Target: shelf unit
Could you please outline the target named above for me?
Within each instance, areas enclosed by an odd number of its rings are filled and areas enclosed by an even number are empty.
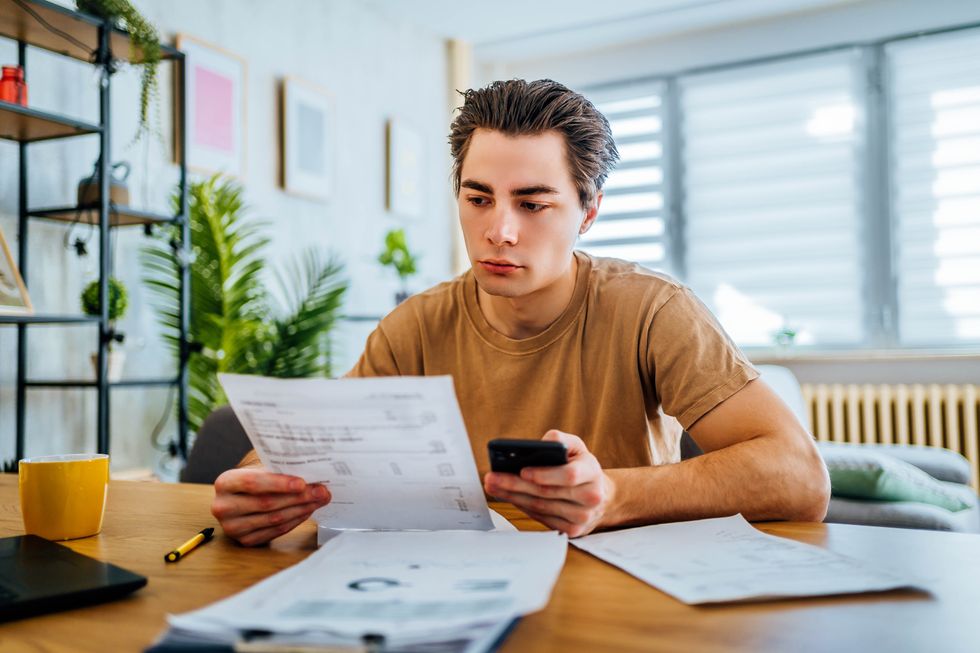
[[[28,285],[29,223],[32,218],[74,223],[79,222],[96,226],[99,234],[99,293],[102,315],[0,315],[0,324],[17,327],[16,436],[16,459],[24,458],[26,439],[26,392],[33,388],[94,388],[97,399],[97,451],[110,453],[110,390],[153,386],[178,387],[176,449],[185,460],[187,452],[187,378],[190,269],[185,263],[180,272],[180,352],[176,377],[109,382],[107,372],[107,348],[114,335],[108,317],[108,287],[112,258],[110,229],[138,225],[169,224],[180,225],[182,260],[188,260],[190,237],[187,190],[186,143],[180,143],[180,214],[172,217],[115,205],[109,201],[111,125],[110,103],[111,79],[119,61],[138,63],[142,53],[132,51],[129,35],[102,18],[78,12],[44,0],[0,0],[0,36],[18,42],[18,61],[29,81],[26,57],[28,47],[36,47],[93,64],[100,72],[100,121],[96,124],[0,101],[0,139],[19,143],[18,262],[24,281]],[[29,208],[27,147],[33,142],[96,135],[100,140],[99,172],[101,201],[88,205],[39,208]],[[31,379],[27,377],[27,328],[38,325],[62,326],[72,324],[97,326],[97,370],[94,380]],[[161,58],[174,64],[178,88],[183,88],[185,80],[184,54],[164,44]],[[186,135],[184,93],[180,98],[176,117],[180,135]]]

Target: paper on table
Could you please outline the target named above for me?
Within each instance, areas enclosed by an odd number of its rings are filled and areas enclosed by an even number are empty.
[[[464,630],[476,624],[505,621],[545,607],[565,558],[568,538],[555,532],[526,533],[461,531],[423,532],[347,532],[339,535],[303,561],[234,596],[197,611],[168,618],[174,628],[203,632],[219,629],[262,630],[278,633],[317,631],[358,638],[363,633],[379,633],[389,638],[430,637]]]
[[[317,545],[321,546],[327,542],[344,533],[354,530],[371,530],[369,529],[339,529],[333,528],[327,523],[319,523],[317,529]],[[492,532],[516,532],[519,530],[515,526],[499,513],[493,509],[489,509],[489,511],[493,525]]]
[[[740,514],[731,517],[649,526],[587,536],[571,541],[575,546],[618,567],[686,603],[693,604],[869,592],[914,586],[916,581],[891,572],[875,569],[873,565],[814,546],[766,534],[754,529]]]
[[[278,379],[222,373],[219,378],[234,410],[264,465],[273,471],[301,476],[308,482],[327,483],[334,499],[314,514],[314,519],[333,528],[387,529],[457,529],[490,530],[492,523],[450,377],[393,377],[362,379]]]

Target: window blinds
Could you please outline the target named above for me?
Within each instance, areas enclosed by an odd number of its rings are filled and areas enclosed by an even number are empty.
[[[980,342],[980,29],[889,44],[886,48],[886,72],[892,113],[890,123],[890,194],[897,276],[898,326],[900,344],[920,346]]]
[[[596,256],[607,256],[633,261],[651,269],[668,270],[664,192],[663,139],[663,83],[636,83],[590,93],[590,98],[609,121],[621,160],[607,180],[598,219],[580,240],[579,248]]]
[[[687,284],[705,301],[735,340],[741,345],[770,345],[792,332],[795,344],[838,345],[859,344],[865,339],[862,222],[865,75],[859,50],[838,52],[679,78],[682,147]]]

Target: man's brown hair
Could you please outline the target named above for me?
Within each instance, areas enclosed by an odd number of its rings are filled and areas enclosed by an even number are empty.
[[[472,89],[462,92],[464,103],[452,124],[449,139],[453,161],[453,178],[455,194],[460,192],[461,168],[474,131],[480,128],[498,131],[510,136],[535,135],[553,129],[563,136],[569,167],[582,207],[587,209],[593,204],[611,169],[619,158],[608,121],[585,97],[552,80],[527,81],[519,80],[495,81],[482,89]]]

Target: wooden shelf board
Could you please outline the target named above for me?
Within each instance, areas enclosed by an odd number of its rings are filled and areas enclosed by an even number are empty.
[[[21,142],[32,142],[97,133],[102,129],[97,125],[84,122],[22,106],[0,101],[0,138]]]
[[[90,206],[83,207],[55,207],[28,211],[30,216],[52,220],[84,224],[99,225],[99,212],[98,207]],[[110,204],[110,226],[115,227],[132,226],[150,224],[165,224],[177,221],[176,217],[138,210],[127,207]]]
[[[98,48],[98,30],[101,20],[97,17],[86,14],[43,0],[0,0],[0,36],[9,38],[86,62],[92,62],[94,53]],[[132,52],[130,36],[122,30],[113,29],[110,38],[110,48],[114,57],[132,63],[138,63],[142,57],[141,51]],[[171,46],[163,45],[163,59],[176,59],[180,53]],[[62,33],[72,38],[56,33],[44,25],[41,20]]]
[[[43,315],[33,314],[29,315],[19,314],[4,314],[0,316],[0,324],[52,324],[75,323],[98,323],[98,317],[83,315]]]

